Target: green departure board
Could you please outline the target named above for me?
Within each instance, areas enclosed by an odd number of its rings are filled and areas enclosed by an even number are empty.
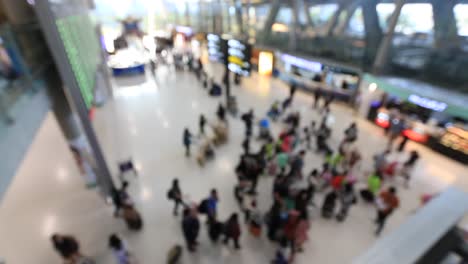
[[[93,105],[94,95],[95,79],[97,68],[101,60],[99,41],[96,33],[88,15],[86,14],[67,16],[56,20],[56,24],[62,41],[63,41],[64,46],[76,80],[79,86],[83,98],[88,109]]]

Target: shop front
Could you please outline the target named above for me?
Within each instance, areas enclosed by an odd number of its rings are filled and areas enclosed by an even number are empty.
[[[414,141],[425,145],[447,156],[464,163],[468,163],[468,107],[463,103],[468,101],[468,96],[451,92],[438,87],[430,86],[426,84],[406,79],[386,77],[381,78],[366,74],[361,84],[361,106],[360,111],[368,120],[387,130],[394,122],[404,122],[402,136]]]
[[[327,95],[333,95],[335,99],[348,102],[356,95],[360,80],[360,75],[357,70],[346,68],[348,67],[334,65],[311,60],[293,55],[280,52],[276,52],[275,55],[276,59],[275,68],[275,73],[279,78],[288,83],[294,83],[299,87],[306,91],[313,92],[319,89],[320,93]]]

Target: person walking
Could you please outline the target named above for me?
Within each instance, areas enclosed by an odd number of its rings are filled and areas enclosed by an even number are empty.
[[[184,205],[182,198],[182,193],[180,188],[178,179],[174,179],[172,183],[172,185],[168,192],[168,197],[169,199],[174,201],[174,207],[173,212],[174,216],[177,216],[178,215],[178,211],[179,205]]]
[[[413,150],[414,151],[411,151],[409,159],[403,164],[403,170],[402,174],[405,179],[405,185],[408,189],[410,179],[411,177],[411,173],[412,169],[416,163],[419,159],[419,157],[420,157],[418,152]]]
[[[294,83],[292,83],[290,87],[290,93],[289,97],[291,100],[292,101],[297,89],[297,85]]]
[[[192,143],[192,135],[189,130],[188,128],[185,128],[183,135],[183,143],[186,149],[186,156],[189,157],[190,155],[190,146]]]
[[[218,106],[218,108],[216,113],[218,117],[219,120],[224,122],[225,121],[226,121],[225,113],[226,111],[223,105],[220,103]]]
[[[275,253],[275,257],[272,261],[271,264],[286,264],[290,263],[289,261],[291,253],[289,248],[288,246],[288,242],[286,238],[284,238],[280,240],[279,246]]]
[[[320,87],[314,90],[314,102],[313,106],[316,110],[318,108],[320,99],[322,95],[322,91]]]
[[[377,154],[373,157],[374,161],[374,168],[376,172],[381,173],[383,172],[388,162],[388,157],[390,154],[391,153],[390,150],[385,150],[385,151],[379,154]]]
[[[307,213],[306,215],[304,210],[303,212],[300,212],[300,214],[298,222],[295,233],[295,242],[294,240],[296,250],[299,252],[303,252],[303,245],[308,239],[308,231],[310,227],[309,222],[307,217]]]
[[[279,238],[279,234],[278,234],[282,227],[283,222],[282,215],[282,206],[283,202],[279,194],[275,192],[274,197],[274,201],[272,206],[270,210],[268,211],[266,225],[267,223],[267,236],[270,241],[275,241]]]
[[[378,235],[380,234],[384,226],[387,219],[393,212],[393,211],[399,207],[399,199],[396,195],[396,188],[390,187],[387,191],[383,191],[380,195],[376,202],[377,208],[377,217],[375,221],[377,228],[375,233]]]
[[[381,187],[382,176],[377,172],[375,172],[368,177],[367,182],[367,193],[365,190],[365,195],[363,195],[363,198],[369,202],[373,202],[378,194],[379,191]]]
[[[336,201],[338,196],[336,192],[334,191],[330,191],[325,197],[321,210],[321,214],[323,218],[331,218],[334,214],[336,205]]]
[[[344,140],[346,142],[352,142],[356,141],[358,133],[357,126],[355,122],[353,122],[344,132],[345,135]]]
[[[187,208],[183,210],[182,228],[183,234],[186,241],[187,247],[190,252],[192,252],[196,251],[196,246],[198,245],[197,238],[199,233],[200,225],[196,212],[194,209]]]
[[[243,151],[244,149],[244,154],[247,155],[250,153],[250,138],[248,137],[246,137],[243,142],[242,145]]]
[[[122,204],[125,205],[133,206],[134,203],[130,195],[129,196],[127,189],[128,191],[129,182],[124,180],[121,187],[119,191],[118,189],[118,194]]]
[[[334,101],[335,97],[336,96],[332,93],[331,93],[326,97],[325,102],[323,106],[323,110],[328,109],[329,109],[330,104]]]
[[[306,215],[307,217],[307,213],[310,197],[308,192],[307,189],[302,189],[298,194],[295,199],[295,209],[302,214]]]
[[[199,118],[199,129],[200,135],[205,135],[205,126],[207,121],[204,115],[202,113]]]
[[[296,247],[296,242],[297,228],[299,224],[300,218],[300,214],[299,212],[295,210],[291,210],[290,212],[289,210],[288,218],[283,230],[285,238],[287,239],[288,243],[291,248],[291,263],[294,258],[294,256],[297,250]]]
[[[241,118],[245,125],[246,129],[246,137],[250,137],[252,134],[252,129],[254,118],[254,114],[253,109],[250,109],[249,112],[245,113],[241,116]]]
[[[114,216],[117,218],[123,205],[123,203],[120,196],[118,188],[112,187],[111,192],[111,197],[115,208],[114,211]]]
[[[228,244],[229,240],[233,239],[234,243],[235,249],[240,249],[241,247],[239,243],[239,239],[241,234],[241,230],[239,222],[237,213],[233,213],[225,224],[225,235],[224,244]]]
[[[218,191],[215,189],[211,189],[210,196],[209,198],[208,196],[207,203],[206,214],[208,215],[208,219],[213,218],[211,219],[216,219],[218,208]]]
[[[399,152],[403,152],[404,149],[409,139],[407,136],[403,135],[401,136],[403,137],[397,148],[398,153]]]
[[[53,234],[51,237],[52,243],[55,249],[62,257],[66,262],[67,263],[73,263],[80,258],[81,254],[79,248],[79,244],[75,237],[69,235]]]
[[[387,149],[390,150],[392,149],[393,141],[394,143],[395,139],[399,137],[404,129],[406,128],[405,119],[402,117],[397,117],[390,120],[390,126],[388,129],[388,137],[389,137],[387,145]]]
[[[111,250],[116,260],[116,264],[135,264],[137,263],[133,255],[127,248],[127,247],[122,239],[121,239],[115,234],[111,234],[109,237],[109,247]]]
[[[263,220],[262,219],[262,215],[258,207],[257,208],[257,203],[255,199],[253,199],[250,204],[249,211],[249,220],[247,224],[248,224],[250,233],[257,238],[260,237],[262,230],[262,224]]]
[[[348,212],[351,206],[356,203],[357,199],[354,190],[353,185],[350,183],[346,183],[344,187],[342,192],[340,193],[340,197],[341,207],[340,211],[336,217],[339,222],[341,222],[345,220],[348,214]]]
[[[212,243],[217,243],[219,239],[219,238],[223,232],[224,226],[224,224],[220,222],[216,219],[214,218],[210,218],[208,221],[208,235]]]
[[[295,176],[299,177],[302,176],[302,170],[304,166],[304,162],[305,152],[304,150],[301,150],[298,155],[294,158],[291,164],[291,169],[289,175],[290,176]]]

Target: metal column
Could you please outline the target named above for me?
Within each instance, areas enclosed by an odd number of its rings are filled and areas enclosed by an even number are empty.
[[[291,27],[289,31],[289,40],[288,49],[291,51],[295,51],[297,47],[297,29],[299,26],[299,13],[297,0],[290,0],[290,4],[292,13],[292,23]]]
[[[458,35],[457,24],[456,19],[454,13],[454,7],[458,1],[456,0],[446,0],[442,1],[438,0],[432,0],[434,24],[435,46],[439,49],[455,47],[460,47],[460,38]]]
[[[376,8],[379,0],[364,0],[362,4],[362,9],[364,18],[366,47],[362,66],[365,70],[371,68],[372,64],[375,60],[376,55],[378,51],[383,35],[382,30],[380,26],[379,19]]]
[[[388,30],[384,36],[383,40],[382,40],[376,55],[373,68],[373,74],[379,74],[383,72],[387,63],[387,58],[392,44],[393,36],[394,38],[395,29],[403,7],[407,0],[397,0],[396,2],[395,9],[390,19]]]

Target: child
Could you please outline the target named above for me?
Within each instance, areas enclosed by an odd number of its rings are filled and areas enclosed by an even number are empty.
[[[255,200],[254,199],[251,203],[250,212],[249,229],[252,235],[253,235],[258,238],[261,234],[262,216],[262,215],[258,208],[257,209],[257,204]]]
[[[271,106],[269,112],[267,114],[275,123],[280,115],[279,101],[275,101]]]

